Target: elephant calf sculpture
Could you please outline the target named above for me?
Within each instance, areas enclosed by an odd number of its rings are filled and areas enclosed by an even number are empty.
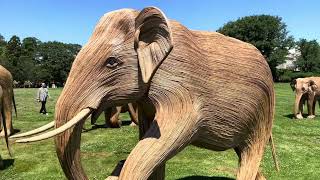
[[[12,123],[12,108],[14,107],[16,115],[17,115],[16,106],[14,98],[13,87],[13,79],[11,73],[6,69],[2,66],[0,64],[0,86],[2,89],[2,100],[0,105],[3,111],[2,112],[6,120],[6,124],[7,134],[9,137],[13,132],[14,131]],[[3,137],[5,133],[4,128],[4,123],[1,123],[0,121],[0,136],[2,136]]]
[[[120,113],[123,113],[128,112],[132,121],[131,126],[138,125],[138,119],[137,108],[137,104],[135,103],[128,103],[128,104],[120,106],[116,106],[114,107],[108,108],[104,111],[105,115],[105,126],[108,127],[114,128],[118,128],[120,127],[122,123],[120,119],[119,120]],[[98,117],[99,117],[100,113],[95,113],[94,115],[93,113],[91,120],[91,124],[93,125],[95,124]]]
[[[293,80],[290,84],[291,87],[294,92],[295,90],[295,98],[294,113],[294,117],[298,119],[303,119],[302,112],[303,114],[303,106],[307,101],[308,117],[309,118],[314,118],[315,116],[315,109],[316,101],[319,100],[319,103],[320,106],[320,89],[318,88],[320,85],[320,77],[309,77],[305,78],[298,78]]]
[[[56,104],[55,117],[55,130],[30,138],[18,140],[17,142],[30,142],[45,139],[55,136],[56,151],[61,165],[65,174],[68,179],[88,179],[80,163],[80,143],[82,126],[87,118],[92,114],[103,109],[131,102],[138,102],[139,127],[141,139],[129,155],[121,171],[119,180],[164,179],[165,162],[190,144],[216,151],[222,151],[233,148],[239,157],[239,169],[237,173],[237,179],[244,180],[250,180],[263,178],[259,168],[267,141],[272,140],[271,136],[275,104],[274,84],[270,68],[258,49],[251,45],[215,32],[209,32],[190,30],[176,21],[167,19],[161,10],[153,7],[149,7],[139,11],[128,9],[122,9],[105,14],[100,20],[87,44],[81,49],[73,64],[65,86]]]

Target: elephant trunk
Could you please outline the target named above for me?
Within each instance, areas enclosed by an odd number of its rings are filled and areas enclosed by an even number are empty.
[[[295,118],[300,119],[302,118],[302,112],[300,110],[300,102],[303,94],[301,93],[296,93],[295,103],[294,108],[294,114]]]
[[[55,143],[57,155],[62,168],[68,180],[69,179],[84,180],[88,179],[81,164],[80,157],[80,147],[81,135],[82,127],[84,123],[84,119],[83,119],[73,127],[56,136],[55,137]],[[55,123],[55,129],[65,124],[69,120],[73,118],[78,112],[77,108],[70,107],[70,102],[66,106],[66,102],[58,103],[62,100],[60,100],[63,96],[60,96],[59,101],[56,106]],[[75,105],[71,103],[73,107]]]

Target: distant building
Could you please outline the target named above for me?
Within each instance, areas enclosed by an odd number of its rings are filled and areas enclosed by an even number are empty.
[[[297,60],[297,59],[301,54],[299,50],[295,47],[291,49],[289,49],[289,51],[288,55],[287,55],[284,63],[277,66],[276,68],[279,69],[286,69],[291,70],[298,71],[300,70],[296,67],[295,63]]]

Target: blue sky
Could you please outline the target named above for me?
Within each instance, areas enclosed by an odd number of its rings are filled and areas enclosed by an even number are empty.
[[[238,19],[240,17],[251,15],[264,14],[277,15],[281,17],[286,24],[290,35],[293,35],[295,39],[304,38],[309,40],[316,39],[320,42],[320,0],[314,0],[222,0],[218,1],[212,0],[195,1],[183,0],[150,0],[146,1],[130,0],[108,0],[69,0],[0,0],[0,32],[7,40],[13,35],[17,35],[22,38],[30,36],[36,37],[43,41],[51,41],[55,40],[70,43],[77,43],[82,45],[87,41],[91,34],[96,23],[103,14],[110,11],[122,8],[131,8],[140,10],[144,7],[149,6],[157,6],[166,14],[169,19],[174,19],[179,21],[186,26],[192,29],[215,31],[224,24],[229,21]]]

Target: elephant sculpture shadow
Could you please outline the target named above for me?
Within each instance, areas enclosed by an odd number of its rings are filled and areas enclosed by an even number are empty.
[[[84,127],[82,132],[84,133],[89,132],[93,130],[100,129],[104,129],[109,128],[111,127],[106,127],[105,125],[101,125],[95,124],[96,125],[92,125],[91,128],[87,129],[85,128]],[[125,120],[122,120],[122,122],[121,126],[129,126],[131,124],[131,120],[129,119]]]
[[[11,165],[12,167],[14,163],[14,159],[3,159],[3,167],[0,168],[0,170],[4,170],[10,167]]]
[[[217,177],[219,176],[214,177],[204,176],[189,176],[181,178],[177,179],[179,180],[235,180],[234,178],[222,177]],[[117,166],[116,166],[111,174],[111,176],[119,176],[122,168],[125,162],[125,160],[122,160],[118,162]]]
[[[286,114],[282,116],[290,119],[295,119],[295,118],[294,114],[290,113],[291,114]],[[308,116],[308,114],[303,114],[303,118],[304,117]]]
[[[235,180],[234,178],[222,177],[217,177],[201,176],[189,176],[181,178],[177,179],[179,180]]]
[[[13,131],[11,135],[14,135],[20,132],[22,130],[18,129],[13,129]]]

